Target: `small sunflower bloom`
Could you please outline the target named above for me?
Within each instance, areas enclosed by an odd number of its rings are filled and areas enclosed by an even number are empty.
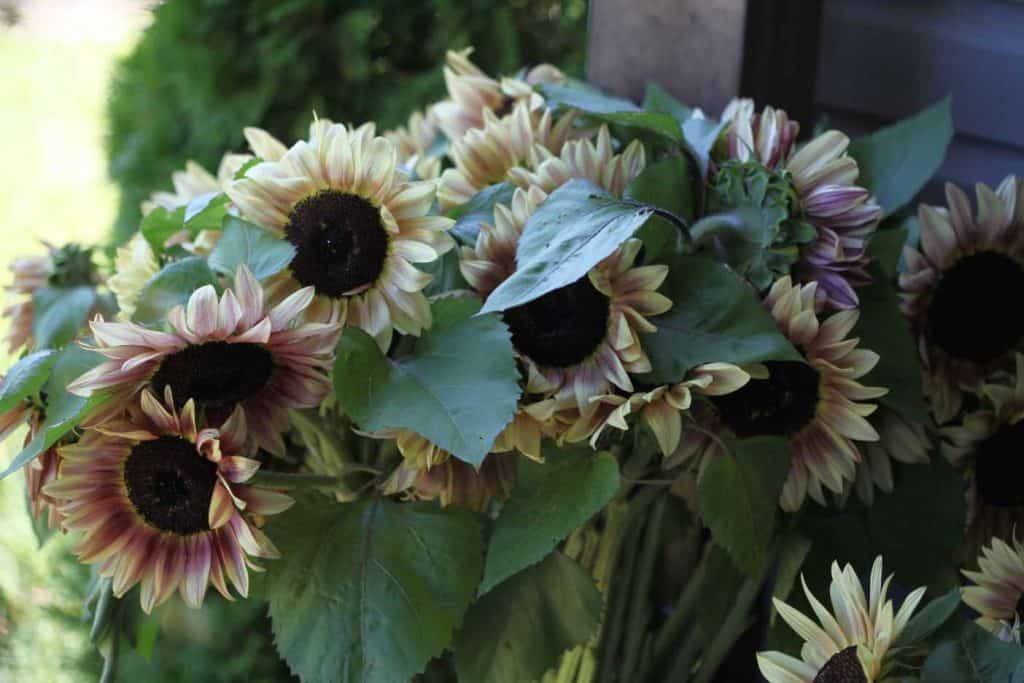
[[[115,257],[115,272],[108,280],[108,287],[115,297],[119,308],[118,319],[123,320],[130,320],[134,315],[139,298],[145,285],[160,269],[156,256],[145,237],[141,233],[137,233],[123,246],[118,248]]]
[[[964,570],[963,575],[974,584],[964,588],[962,592],[963,602],[978,613],[976,623],[1005,641],[1020,643],[1021,626],[1024,621],[1024,546],[1015,536],[1008,542],[995,537],[982,549],[977,561],[978,571]]]
[[[171,211],[186,206],[193,200],[204,195],[222,193],[232,181],[236,173],[250,160],[252,156],[241,154],[227,154],[221,159],[216,177],[198,163],[191,160],[187,161],[184,169],[172,172],[173,192],[159,191],[152,193],[148,199],[141,203],[141,212],[145,216],[158,207]]]
[[[837,562],[832,563],[830,589],[831,611],[816,598],[801,577],[804,592],[820,625],[779,599],[772,599],[778,614],[804,641],[800,659],[775,651],[757,653],[757,661],[760,671],[769,683],[876,683],[889,662],[890,648],[906,626],[925,593],[923,586],[911,591],[897,611],[887,595],[892,576],[882,580],[882,558],[878,557],[873,563],[867,597],[855,570],[849,564],[841,569]]]
[[[143,391],[134,419],[110,422],[100,431],[87,430],[79,442],[62,448],[58,477],[44,487],[44,492],[57,500],[65,529],[83,533],[75,552],[84,563],[97,565],[99,575],[111,578],[114,596],[121,597],[136,584],[141,585],[141,606],[146,613],[167,600],[177,590],[189,607],[200,608],[208,585],[213,585],[226,599],[233,599],[228,583],[244,598],[249,593],[248,569],[258,569],[250,557],[277,558],[279,553],[268,537],[253,524],[253,516],[273,515],[286,509],[294,502],[285,494],[247,484],[261,464],[241,455],[246,434],[245,413],[238,407],[219,428],[197,429],[195,401],[188,400],[179,412],[168,387],[162,404],[150,390]]]
[[[407,174],[421,180],[430,180],[439,178],[441,171],[441,158],[430,156],[429,152],[439,134],[439,130],[436,117],[431,109],[425,113],[417,111],[411,115],[406,125],[384,133],[383,136],[393,143],[397,152],[399,166],[405,170]]]

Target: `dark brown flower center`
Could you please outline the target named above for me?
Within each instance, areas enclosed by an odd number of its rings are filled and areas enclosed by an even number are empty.
[[[817,673],[812,683],[867,683],[867,677],[859,660],[856,646],[850,646],[833,655]]]
[[[151,380],[158,396],[162,396],[165,387],[170,386],[179,407],[192,397],[200,409],[219,408],[229,409],[239,402],[254,396],[266,386],[270,379],[273,369],[273,357],[267,349],[257,344],[217,342],[210,342],[202,344],[189,346],[166,357]]]
[[[1024,420],[1014,425],[1003,426],[994,434],[979,444],[975,452],[975,471],[978,494],[982,501],[986,504],[998,507],[1024,506],[1024,425]]]
[[[318,294],[338,298],[353,290],[373,284],[383,270],[389,242],[379,209],[363,197],[334,190],[324,190],[303,199],[294,206],[285,227],[285,237],[296,247],[296,254],[290,265],[293,275],[304,286],[314,286]]]
[[[178,437],[164,436],[155,440],[142,442],[135,446],[125,462],[124,478],[129,498],[140,515],[150,524],[160,530],[180,535],[187,535],[209,530],[209,510],[217,475],[216,465],[198,454],[193,443]]]
[[[501,104],[493,111],[498,118],[501,118],[509,114],[513,109],[516,102],[511,96],[504,95]]]
[[[1015,260],[999,252],[983,251],[962,258],[943,274],[937,285],[927,312],[927,335],[930,341],[953,357],[980,363],[988,363],[1015,348],[1024,336],[1024,313],[1015,294],[1024,291],[1024,268]]]
[[[594,287],[588,277],[585,276],[576,282],[548,293],[534,301],[505,311],[504,319],[510,328],[514,347],[541,366],[568,367],[583,361],[595,351],[606,336],[610,310],[609,298]]]
[[[741,438],[763,435],[792,436],[808,425],[815,418],[819,395],[820,376],[817,370],[804,363],[792,361],[776,361],[765,363],[769,371],[768,379],[752,380],[739,390],[731,394],[711,398],[727,426]]]

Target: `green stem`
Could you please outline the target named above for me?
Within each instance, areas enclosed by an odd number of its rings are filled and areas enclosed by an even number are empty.
[[[703,218],[698,221],[691,227],[690,234],[693,242],[697,244],[701,244],[719,232],[740,229],[742,225],[735,215],[729,214],[714,214]]]
[[[342,468],[340,475],[322,475],[299,473],[287,473],[268,471],[257,471],[249,482],[253,484],[267,487],[288,489],[301,488],[321,488],[344,487],[342,477],[346,474],[353,472],[363,472],[373,474],[380,474],[376,469],[364,465],[346,463]]]
[[[738,639],[750,626],[749,611],[761,587],[761,582],[748,579],[741,588],[730,612],[718,633],[705,651],[695,683],[709,683],[724,659]]]
[[[633,680],[630,676],[636,670],[641,653],[641,646],[647,633],[651,610],[650,589],[660,544],[661,530],[665,507],[665,498],[661,497],[656,502],[645,529],[642,549],[639,561],[639,571],[634,580],[626,638],[625,660],[622,669],[628,680]]]
[[[673,224],[681,233],[687,242],[693,242],[688,222],[684,219],[672,212],[662,208],[636,201],[623,199],[623,203],[641,208],[645,208],[655,215]]]
[[[703,633],[696,623],[688,632],[667,676],[664,680],[669,681],[688,681],[701,645],[704,639]]]
[[[117,610],[113,618],[110,651],[108,655],[104,657],[104,664],[99,681],[99,683],[114,683],[115,679],[120,645],[120,610]]]

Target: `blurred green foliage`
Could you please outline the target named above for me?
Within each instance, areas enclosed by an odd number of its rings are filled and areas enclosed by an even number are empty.
[[[348,122],[378,121],[383,128],[402,124],[411,112],[444,95],[442,66],[446,49],[475,45],[474,60],[490,73],[511,73],[524,64],[550,61],[572,74],[582,71],[587,0],[434,0],[416,3],[403,0],[169,0],[155,9],[155,20],[133,52],[116,68],[109,103],[109,171],[122,190],[115,236],[121,242],[137,228],[140,201],[153,191],[169,187],[170,174],[192,158],[214,172],[224,150],[243,148],[242,126],[259,125],[285,141],[303,136],[314,109],[321,116]]]

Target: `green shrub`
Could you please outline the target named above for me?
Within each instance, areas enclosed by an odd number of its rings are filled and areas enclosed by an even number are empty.
[[[416,3],[405,0],[169,0],[155,10],[155,20],[136,48],[116,69],[109,105],[109,151],[111,176],[121,187],[121,204],[114,236],[121,242],[137,227],[140,201],[153,191],[169,187],[170,173],[192,158],[213,172],[224,149],[242,149],[242,126],[260,125],[282,139],[294,139],[303,133],[313,112],[340,121],[376,120],[385,128],[402,123],[412,111],[443,95],[442,65],[446,49],[476,45],[475,60],[488,71],[508,74],[524,63],[551,61],[572,74],[581,71],[585,31],[586,0],[438,0]]]

